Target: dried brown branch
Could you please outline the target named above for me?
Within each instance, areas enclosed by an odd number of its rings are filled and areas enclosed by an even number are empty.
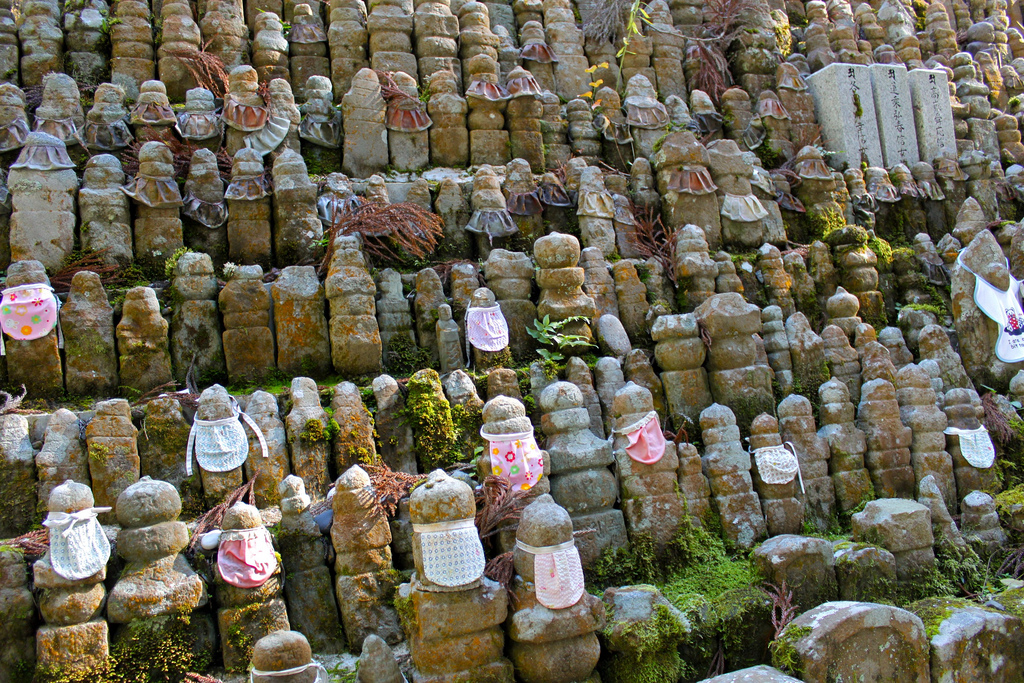
[[[1008,554],[996,572],[997,576],[1005,574],[1013,578],[1018,579],[1024,578],[1024,545],[1021,545]]]
[[[44,528],[28,532],[14,538],[5,540],[0,540],[0,546],[10,547],[20,551],[28,558],[34,558],[41,557],[49,549],[49,542],[48,529]]]
[[[510,604],[515,608],[515,599],[512,589],[512,582],[514,575],[513,552],[509,551],[495,557],[488,561],[485,567],[484,574],[486,577],[500,584],[506,591]]]
[[[185,679],[186,683],[223,683],[221,680],[214,677],[192,672],[190,672],[185,674]]]
[[[677,284],[675,270],[676,228],[667,228],[662,221],[661,217],[650,208],[642,208],[632,204],[632,211],[636,224],[635,231],[628,236],[631,244],[646,258],[655,258],[661,265],[665,274],[671,281],[673,285]]]
[[[374,465],[364,465],[363,467],[369,476],[377,496],[378,503],[388,517],[394,518],[400,500],[408,496],[410,492],[417,484],[426,479],[428,475],[415,475],[393,470],[384,463]]]
[[[238,502],[243,500],[250,505],[255,505],[254,485],[257,479],[253,478],[237,488],[221,503],[212,508],[197,519],[195,528],[187,551],[193,553],[203,534],[215,529],[220,528],[226,511]]]
[[[996,402],[994,393],[988,392],[981,398],[984,411],[984,422],[985,426],[997,444],[1001,447],[1007,447],[1015,438],[1015,434],[1006,416],[999,408]]]
[[[155,387],[143,394],[132,403],[133,407],[142,406],[155,399],[161,397],[171,398],[179,402],[183,408],[197,409],[198,405],[199,394],[190,392],[186,390],[178,391],[176,382],[172,381]]]
[[[381,92],[382,97],[388,104],[405,99],[419,99],[408,93],[399,86],[394,79],[394,72],[390,71],[375,70],[380,82]]]
[[[5,391],[0,391],[0,399],[2,399],[2,403],[0,403],[0,415],[6,414],[16,411],[20,406],[27,394],[27,389],[23,383],[20,387],[20,394],[13,396],[9,393]]]
[[[787,587],[787,583],[784,579],[779,585],[767,582],[761,590],[772,600],[772,609],[771,620],[775,633],[774,638],[778,639],[786,628],[796,615],[797,608],[793,601],[793,592]]]
[[[530,501],[534,494],[529,491],[514,490],[507,478],[490,475],[486,478],[482,486],[476,490],[477,513],[475,521],[481,539],[486,540],[503,531],[515,529],[521,516],[522,510]]]
[[[167,50],[166,54],[179,60],[186,68],[198,86],[211,91],[216,98],[223,98],[227,92],[228,82],[228,75],[223,61],[216,55],[207,51],[211,41],[207,41],[196,51],[172,48]]]
[[[339,217],[329,231],[326,253],[321,264],[321,272],[326,272],[333,254],[333,243],[339,235],[361,235],[363,240],[363,250],[372,257],[386,262],[402,262],[410,258],[421,259],[433,253],[443,234],[443,221],[439,216],[415,204],[407,202],[386,204],[381,202],[369,201]]]
[[[696,63],[697,68],[690,80],[691,90],[698,89],[706,93],[715,104],[719,103],[722,94],[732,86],[733,82],[727,60],[721,47],[713,43],[694,41],[687,47],[686,56],[686,62]]]
[[[581,8],[586,14],[583,18],[583,31],[586,38],[597,43],[610,42],[617,45],[625,35],[626,29],[628,12],[632,3],[628,0],[598,0],[588,12],[585,8]]]
[[[80,256],[68,261],[55,273],[50,278],[51,285],[57,293],[63,293],[70,290],[72,280],[75,274],[82,271],[91,271],[100,276],[101,281],[106,288],[116,288],[128,285],[128,280],[123,277],[120,266],[103,264],[102,254],[108,249],[82,252]]]

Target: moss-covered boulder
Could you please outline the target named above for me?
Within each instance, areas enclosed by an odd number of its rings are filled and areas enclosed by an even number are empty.
[[[677,647],[696,627],[684,614],[665,599],[657,588],[649,584],[606,589],[603,597],[607,614],[607,625],[599,635],[602,645],[602,656],[598,669],[605,683],[661,683],[678,680],[684,671],[684,664]]]

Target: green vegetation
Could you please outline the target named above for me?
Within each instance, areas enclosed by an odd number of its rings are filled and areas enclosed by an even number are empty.
[[[405,419],[413,427],[416,449],[422,472],[429,472],[437,468],[447,468],[459,462],[463,456],[461,447],[464,434],[461,425],[456,425],[451,404],[443,397],[438,373],[432,369],[425,369],[418,372],[409,379]]]

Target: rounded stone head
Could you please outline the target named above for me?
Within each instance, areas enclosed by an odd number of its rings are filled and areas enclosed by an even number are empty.
[[[470,306],[476,308],[489,308],[494,306],[496,302],[496,299],[493,291],[486,287],[480,287],[475,290],[471,297]]]
[[[542,391],[539,402],[542,412],[551,413],[564,410],[568,410],[581,407],[584,403],[582,393],[576,385],[569,382],[559,381],[551,384]]]
[[[84,172],[84,183],[89,189],[118,187],[124,184],[124,175],[120,159],[110,154],[101,154],[90,157]]]
[[[171,151],[165,143],[158,141],[149,141],[144,144],[139,152],[139,163],[150,162],[162,164],[173,165],[173,155]]]
[[[168,482],[155,480],[145,475],[137,482],[129,486],[118,496],[115,509],[118,522],[123,528],[138,528],[176,520],[181,510],[181,500],[177,489]]]
[[[255,32],[266,31],[283,32],[283,24],[279,16],[273,12],[259,12],[255,19]]]
[[[253,67],[246,65],[240,65],[231,70],[229,77],[229,82],[228,86],[229,92],[235,93],[248,92],[257,92],[259,85],[259,79],[257,71]]]
[[[323,99],[326,98],[333,98],[332,83],[327,77],[319,75],[315,75],[307,79],[304,93],[307,101],[313,98]]]
[[[576,266],[579,260],[581,251],[579,240],[573,235],[558,233],[552,233],[536,240],[534,244],[534,257],[539,267],[546,269],[571,268]]]
[[[194,88],[188,90],[186,93],[185,110],[191,112],[212,112],[216,109],[215,98],[212,92],[204,88]]]
[[[225,530],[232,530],[257,528],[263,524],[259,511],[256,507],[240,501],[226,511],[223,518],[222,527]]]
[[[414,489],[410,497],[410,515],[412,522],[418,524],[457,520],[475,517],[476,508],[473,489],[466,483],[451,477],[442,470],[438,469],[431,473],[425,482]]]
[[[71,480],[67,480],[62,484],[56,487],[51,491],[47,505],[47,511],[54,512],[71,513],[93,507],[94,503],[94,496],[89,486]]]
[[[255,671],[277,672],[284,671],[309,664],[312,660],[312,653],[310,644],[304,635],[295,631],[281,631],[273,632],[257,641],[253,647],[252,654],[252,666]],[[254,674],[253,680],[262,679],[258,682],[290,680],[289,678],[275,677],[263,677]]]

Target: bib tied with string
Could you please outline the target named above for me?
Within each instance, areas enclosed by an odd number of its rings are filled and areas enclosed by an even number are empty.
[[[252,430],[260,443],[262,457],[268,458],[268,448],[261,430],[251,417],[240,410],[232,396],[233,417],[214,420],[203,420],[196,418],[190,431],[186,451],[186,475],[192,476],[192,460],[191,455],[194,450],[198,463],[202,469],[209,472],[226,472],[240,467],[248,457],[249,444],[241,421],[245,422]]]
[[[316,669],[316,677],[312,683],[329,683],[330,680],[323,665],[316,661],[312,661],[307,664],[302,665],[279,671],[266,671],[258,670],[254,668],[250,670],[250,683],[255,683],[256,677],[277,677],[294,676],[305,672],[311,669]]]
[[[1009,288],[1004,291],[997,288],[969,268],[962,260],[963,252],[957,258],[958,264],[975,276],[974,300],[979,309],[989,318],[999,325],[1000,331],[994,349],[998,360],[1007,363],[1014,363],[1024,361],[1024,311],[1021,304],[1020,293],[1021,281],[1016,279],[1008,272]],[[1007,260],[1007,271],[1010,265]]]
[[[776,485],[787,484],[799,476],[801,492],[805,492],[798,459],[791,443],[787,442],[783,445],[762,447],[753,451],[755,461],[761,480],[768,484]]]
[[[630,458],[639,463],[651,465],[660,461],[664,454],[666,447],[666,441],[656,411],[651,411],[638,422],[621,429],[615,430],[617,434],[627,437],[628,443],[625,449]]]
[[[555,545],[538,547],[529,545],[517,539],[516,544],[517,548],[534,556],[534,582],[538,603],[550,609],[564,609],[575,605],[584,593],[584,577],[578,550],[575,546],[573,539],[569,541]]]
[[[519,433],[503,434],[489,434],[481,428],[480,435],[489,442],[488,449],[493,475],[508,478],[514,490],[527,491],[537,484],[543,476],[543,453],[537,445],[533,430]]]
[[[454,588],[470,584],[484,576],[485,560],[482,546],[473,517],[465,519],[433,523],[413,524],[413,532],[419,536],[424,577],[433,583],[443,587]]]
[[[469,307],[466,312],[466,324],[467,354],[469,354],[469,345],[482,351],[489,352],[497,352],[507,347],[509,342],[509,331],[508,324],[498,304],[490,307]]]
[[[994,447],[989,434],[984,426],[971,430],[947,427],[945,434],[958,436],[961,454],[966,461],[972,466],[979,469],[988,469],[994,464],[995,456]]]
[[[241,588],[254,588],[263,585],[278,568],[278,562],[274,552],[271,536],[265,527],[260,526],[255,528],[227,530],[221,532],[217,558],[217,568],[223,580],[230,585]]]
[[[92,507],[71,513],[57,512],[49,512],[42,524],[49,529],[50,563],[54,571],[63,578],[73,581],[85,579],[98,573],[107,565],[111,551],[110,544],[97,518],[98,514],[111,511],[111,507]]]

